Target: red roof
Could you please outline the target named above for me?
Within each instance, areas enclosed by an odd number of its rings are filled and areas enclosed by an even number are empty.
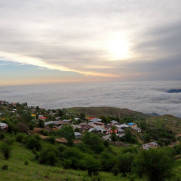
[[[112,131],[111,129],[110,132],[111,134],[112,132],[117,133],[117,130]]]
[[[40,117],[39,119],[44,120],[48,119],[45,117]]]
[[[96,118],[95,117],[91,117],[87,120],[91,120]]]

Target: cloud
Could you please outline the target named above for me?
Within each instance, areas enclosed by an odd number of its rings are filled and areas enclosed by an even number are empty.
[[[149,113],[155,112],[161,114],[171,114],[181,117],[180,109],[181,111],[181,93],[175,93],[171,94],[166,92],[167,90],[181,87],[181,82],[175,81],[141,81],[139,82],[112,82],[106,83],[102,82],[86,83],[67,83],[47,85],[16,86],[12,87],[1,87],[0,92],[1,97],[9,101],[14,102],[16,101],[21,102],[28,102],[29,105],[39,106],[47,108],[63,108],[68,107],[83,106],[87,107],[92,106],[107,106],[123,108],[127,108],[138,111]]]
[[[74,72],[88,76],[108,77],[124,79],[135,79],[135,74],[137,79],[142,79],[142,75],[145,75],[147,79],[155,79],[155,75],[161,77],[165,72],[174,74],[173,78],[178,76],[178,66],[172,66],[173,71],[169,70],[169,67],[175,59],[180,57],[180,50],[181,46],[180,39],[180,24],[181,16],[179,0],[171,1],[163,0],[159,1],[131,0],[125,0],[121,1],[109,0],[92,1],[86,0],[77,0],[73,2],[66,1],[50,0],[15,1],[8,0],[6,1],[0,0],[0,36],[1,57],[11,61],[29,64],[50,69],[57,70]],[[129,59],[121,59],[115,62],[108,47],[110,41],[113,34],[117,34],[124,37],[131,45],[131,55]],[[155,73],[155,71],[151,72],[158,64],[162,64],[165,68],[159,72]],[[166,79],[170,79],[168,75]]]
[[[24,56],[10,53],[0,51],[0,58],[4,60],[5,59],[9,61],[17,62],[21,64],[28,64],[40,67],[47,68],[51,70],[54,70],[67,71],[79,73],[85,75],[95,76],[108,77],[117,77],[116,75],[103,73],[99,73],[95,72],[87,71],[86,72],[74,69],[67,68],[62,66],[53,64],[47,63],[42,60],[38,58]]]

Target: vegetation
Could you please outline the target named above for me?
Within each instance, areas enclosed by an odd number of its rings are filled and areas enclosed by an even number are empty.
[[[180,144],[178,135],[180,128],[180,119],[169,116],[150,117],[143,114],[127,110],[123,113],[117,112],[119,115],[115,114],[116,111],[112,108],[103,108],[104,112],[107,109],[110,115],[102,114],[103,122],[108,123],[113,119],[120,123],[127,123],[134,119],[142,131],[138,133],[129,128],[124,129],[125,136],[119,138],[115,132],[116,127],[112,126],[112,133],[111,137],[112,141],[102,140],[103,133],[93,133],[86,131],[82,132],[82,139],[76,140],[73,127],[69,124],[65,124],[58,129],[54,129],[53,124],[47,128],[43,122],[38,119],[37,114],[45,115],[47,119],[55,121],[55,114],[61,117],[61,119],[73,119],[75,127],[78,123],[87,121],[87,112],[81,109],[82,112],[70,114],[67,110],[45,110],[38,107],[28,108],[26,104],[16,104],[17,114],[10,112],[13,107],[10,103],[9,107],[0,105],[0,109],[3,114],[0,118],[3,122],[8,124],[8,130],[4,131],[0,130],[0,160],[1,176],[0,180],[14,180],[12,181],[21,180],[80,180],[85,181],[100,180],[104,181],[115,180],[128,181],[133,180],[138,181],[178,181],[181,177],[181,141]],[[157,141],[161,147],[156,149],[142,150],[142,143],[146,143],[152,141]],[[94,111],[98,113],[96,108],[92,108],[88,111]],[[32,117],[30,113],[32,109],[35,115]],[[74,119],[77,117],[81,118],[78,120]],[[166,121],[169,125],[163,123]],[[61,142],[62,137],[65,140]],[[175,131],[172,127],[176,127]],[[76,128],[78,131],[80,128]]]

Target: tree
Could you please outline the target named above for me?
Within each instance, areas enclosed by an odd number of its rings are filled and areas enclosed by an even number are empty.
[[[100,153],[105,149],[104,144],[102,140],[97,134],[93,133],[87,132],[83,137],[82,139],[83,143],[89,145],[92,150],[96,153],[98,154]]]
[[[116,164],[118,171],[122,173],[124,177],[125,175],[126,177],[126,173],[130,172],[132,167],[132,163],[134,158],[134,155],[130,153],[126,153],[119,155],[117,158],[117,164]]]
[[[41,149],[41,145],[39,140],[38,139],[34,137],[30,137],[28,136],[24,141],[27,147],[28,148],[32,150],[34,149],[39,150]]]
[[[3,154],[3,155],[6,160],[10,158],[11,149],[10,145],[6,143],[2,143],[0,149]]]
[[[40,154],[39,162],[42,164],[45,164],[53,166],[58,162],[57,156],[56,156],[58,152],[58,151],[53,148],[54,147],[50,147],[48,148],[47,148],[41,151]]]
[[[19,132],[24,132],[24,133],[28,131],[29,129],[29,127],[27,123],[23,122],[18,122],[17,125],[16,125]]]
[[[91,176],[93,175],[91,174],[98,175],[98,172],[100,168],[100,164],[99,160],[96,159],[90,155],[87,155],[85,159],[86,160],[85,164],[86,162],[86,168],[88,172],[88,175]]]
[[[148,181],[164,181],[172,177],[173,160],[170,156],[167,151],[158,149],[149,149],[151,150],[143,151],[141,152],[135,160],[134,163],[134,169],[136,173],[140,176],[145,175],[148,179]]]
[[[112,154],[108,152],[102,152],[100,156],[100,159],[102,170],[106,171],[110,171],[114,166],[116,162],[116,158],[115,155]]]
[[[44,121],[40,119],[38,123],[38,126],[42,128],[44,128]]]
[[[58,135],[65,138],[67,140],[68,144],[68,145],[72,146],[73,145],[73,141],[75,138],[74,132],[72,127],[69,125],[63,125],[63,127],[58,131]]]

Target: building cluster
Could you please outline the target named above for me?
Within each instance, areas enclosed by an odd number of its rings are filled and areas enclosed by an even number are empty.
[[[86,117],[86,119],[82,119],[77,117],[74,117],[70,118],[70,115],[67,115],[67,119],[62,119],[58,112],[58,110],[53,110],[55,111],[42,109],[35,107],[29,107],[25,104],[24,103],[23,110],[24,112],[28,112],[30,114],[32,121],[34,121],[38,123],[40,120],[43,122],[45,129],[50,130],[50,127],[52,131],[60,129],[64,125],[71,125],[73,128],[76,139],[80,139],[83,132],[93,132],[99,134],[101,134],[103,140],[107,140],[109,141],[111,140],[111,136],[113,133],[119,137],[124,137],[125,135],[125,129],[129,128],[134,132],[141,133],[141,129],[136,125],[138,124],[131,122],[122,124],[114,120],[110,121],[109,125],[105,123],[100,119],[95,117]],[[9,103],[5,101],[0,101],[0,106],[4,105],[8,108],[7,111],[11,114],[16,115],[17,118],[19,116],[18,109],[18,104],[20,103]],[[5,123],[4,113],[0,110],[0,130],[6,131],[8,128],[8,124]],[[146,150],[150,148],[155,148],[159,146],[156,142],[152,142],[150,143],[145,144],[141,147]]]

